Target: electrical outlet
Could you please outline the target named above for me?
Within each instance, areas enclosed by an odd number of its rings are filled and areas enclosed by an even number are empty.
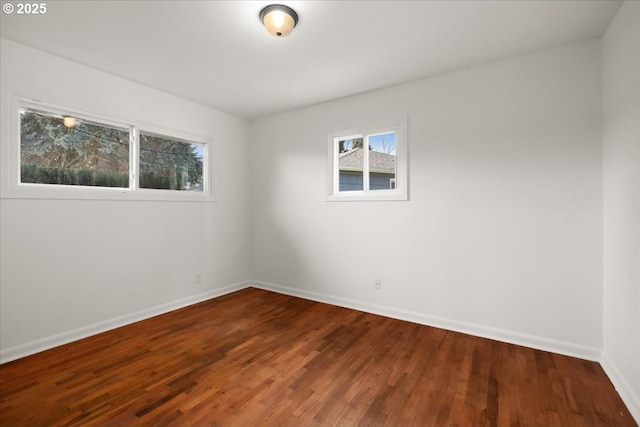
[[[374,284],[374,290],[381,290],[382,284],[382,280],[380,279],[375,279]]]
[[[197,284],[201,284],[202,282],[202,276],[200,272],[196,272],[194,275],[194,283]]]

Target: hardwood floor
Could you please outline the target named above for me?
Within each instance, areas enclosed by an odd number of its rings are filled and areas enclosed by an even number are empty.
[[[0,366],[0,426],[33,426],[66,425],[103,426],[169,425],[184,426],[499,426],[636,426],[632,418],[599,364],[592,362],[373,315],[251,288],[111,331]]]

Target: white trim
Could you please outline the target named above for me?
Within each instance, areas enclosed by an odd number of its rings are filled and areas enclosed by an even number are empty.
[[[393,192],[396,190],[377,190],[365,193],[361,191],[357,191],[341,192],[337,194],[329,195],[324,200],[330,202],[347,201],[404,201],[408,200],[406,195]]]
[[[635,420],[640,420],[640,400],[623,376],[609,358],[598,349],[496,328],[486,327],[444,318],[351,299],[308,291],[256,280],[249,280],[188,297],[62,333],[0,351],[0,364],[5,363],[84,338],[182,308],[234,292],[251,287],[375,314],[406,321],[514,344],[593,361],[600,363]]]
[[[636,394],[625,378],[620,372],[616,365],[609,357],[605,349],[602,354],[601,365],[607,375],[629,411],[634,418],[636,423],[640,425],[640,396]]]
[[[252,286],[258,288],[284,294],[339,306],[397,319],[490,339],[583,359],[599,362],[601,357],[601,351],[596,348],[563,342],[556,340],[491,327],[483,326],[396,308],[392,307],[364,302],[332,295],[318,293],[260,281],[252,281]]]
[[[130,174],[129,178],[130,186],[133,191],[137,191],[139,188],[139,173],[140,167],[139,163],[140,155],[139,144],[134,143],[139,140],[139,129],[133,126],[129,134],[130,151],[130,165],[129,170]]]
[[[251,282],[244,281],[220,288],[183,298],[128,314],[57,334],[0,351],[0,364],[5,363],[65,344],[130,324],[195,304],[250,287]]]
[[[106,117],[100,114],[75,109],[43,101],[27,94],[2,89],[2,102],[7,104],[1,120],[6,123],[0,136],[2,155],[2,168],[6,176],[1,180],[0,198],[7,199],[103,200],[112,200],[202,202],[216,202],[213,179],[213,142],[212,138],[179,130],[171,129],[139,121]],[[20,163],[19,143],[20,139],[20,122],[19,111],[22,107],[45,111],[57,114],[69,115],[90,121],[118,128],[131,130],[130,171],[130,188],[117,188],[38,184],[23,184],[19,183]],[[139,130],[183,141],[196,143],[204,145],[203,192],[142,189],[138,187],[139,173],[136,161],[139,159],[138,144],[135,140]]]
[[[126,325],[250,287],[256,288],[379,315],[420,324],[528,347],[593,361],[600,362],[621,395],[634,417],[639,418],[640,410],[637,397],[615,366],[599,349],[491,327],[487,327],[387,306],[369,303],[341,297],[293,288],[262,281],[248,280],[146,309],[34,341],[0,351],[0,364],[7,362]]]
[[[362,169],[363,167],[363,174],[362,176],[363,180],[363,184],[364,196],[368,195],[371,191],[370,184],[370,176],[371,172],[370,167],[370,158],[369,139],[372,133],[363,134],[362,142],[363,158]],[[334,171],[334,175],[336,173],[339,181],[339,167],[338,170]],[[397,129],[390,130],[386,132],[393,131],[397,136]]]
[[[210,164],[210,158],[212,154],[212,142],[210,138],[186,132],[172,130],[151,125],[146,124],[135,126],[135,130],[139,139],[140,134],[175,140],[187,144],[197,144],[203,146],[203,191],[195,193],[183,192],[179,192],[179,194],[190,194],[202,197],[202,195],[206,196],[209,193],[213,194],[212,187],[211,172],[209,168]],[[169,190],[162,190],[144,189],[139,187],[139,172],[138,170],[137,191],[142,192],[166,192],[176,193],[175,191]],[[137,144],[138,158],[139,158],[140,143]],[[139,167],[139,162],[135,165]]]
[[[407,127],[408,119],[406,115],[401,118],[387,125],[348,130],[330,133],[328,141],[327,182],[325,201],[408,201],[408,134]],[[368,137],[395,131],[396,137],[396,188],[388,190],[339,191],[339,157],[336,146],[339,140],[363,137],[363,144],[367,144]],[[368,188],[369,174],[364,172],[368,170],[368,154],[363,157],[363,188]],[[366,149],[368,153],[368,145]]]
[[[160,305],[48,337],[0,351],[0,364],[5,363],[65,344],[188,306],[251,287],[366,312],[374,314],[477,336],[593,361],[599,362],[606,373],[636,422],[640,421],[640,399],[609,357],[598,349],[496,328],[486,327],[381,305],[368,303],[341,297],[302,290],[261,281],[251,280],[241,282]]]

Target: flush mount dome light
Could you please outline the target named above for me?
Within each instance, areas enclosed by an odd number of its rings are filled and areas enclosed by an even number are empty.
[[[277,4],[273,4],[265,7],[260,13],[260,19],[269,33],[277,37],[284,37],[291,33],[298,21],[298,15],[294,10],[286,6]]]

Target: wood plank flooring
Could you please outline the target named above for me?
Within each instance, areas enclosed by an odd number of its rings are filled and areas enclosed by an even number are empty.
[[[59,347],[0,366],[0,426],[135,426],[142,425],[215,426],[636,426],[631,416],[599,364],[591,362],[360,312],[251,288]]]

